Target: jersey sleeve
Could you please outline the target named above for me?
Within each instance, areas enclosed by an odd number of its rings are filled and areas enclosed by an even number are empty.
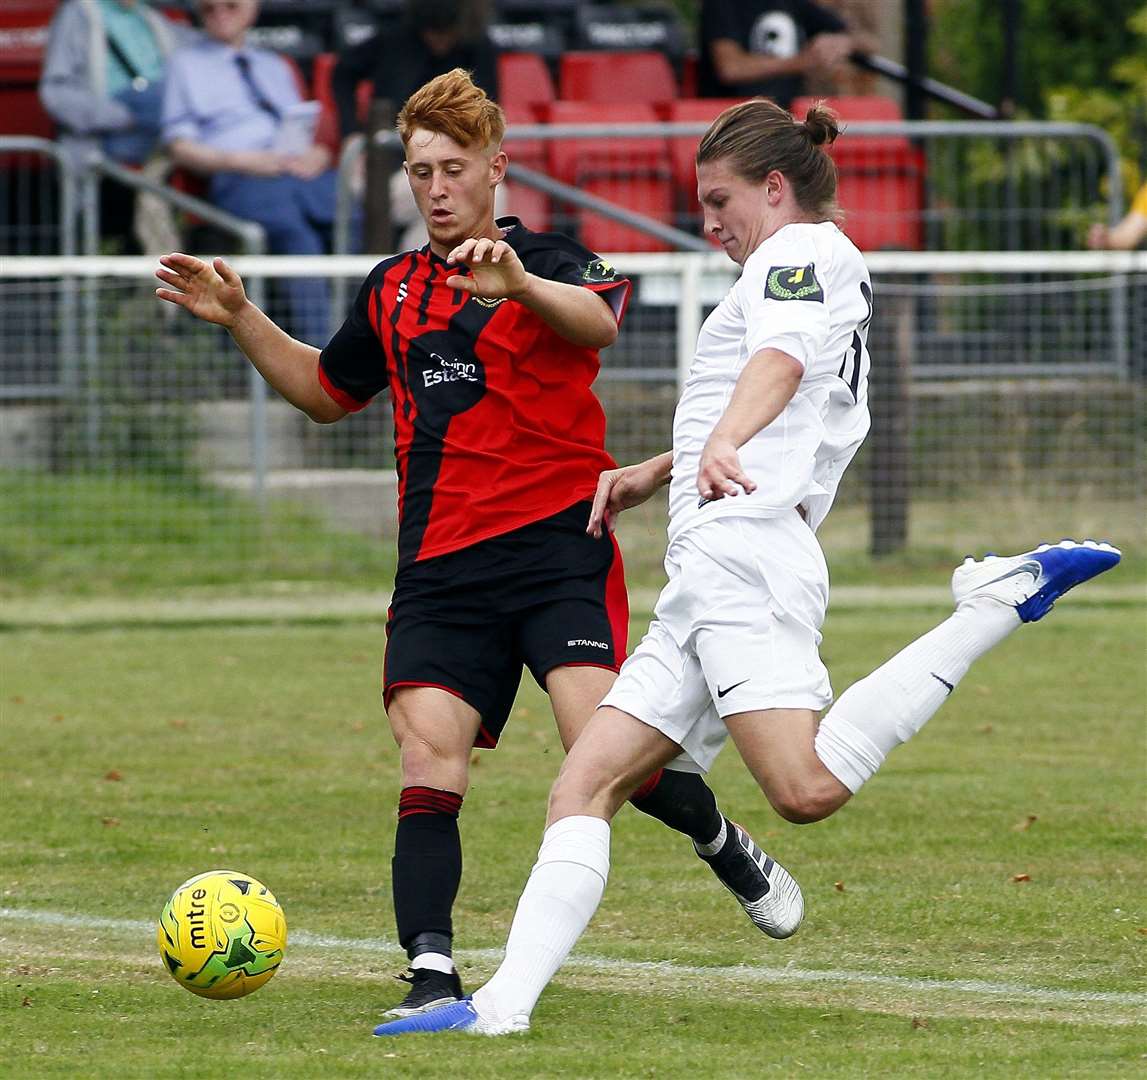
[[[319,360],[319,380],[327,394],[341,407],[350,413],[364,409],[373,397],[388,386],[386,354],[373,327],[371,319],[371,304],[378,304],[373,273],[362,285],[347,318],[321,352]]]
[[[829,334],[829,315],[823,286],[824,268],[818,274],[816,248],[811,244],[778,245],[770,250],[762,250],[753,258],[739,282],[746,325],[745,350],[747,358],[767,348],[778,349],[793,357],[807,370],[826,346]]]
[[[532,247],[524,254],[523,263],[527,271],[547,279],[585,288],[600,295],[611,308],[619,325],[623,319],[632,288],[630,280],[619,275],[611,264],[571,239],[550,233],[546,238],[549,242]]]

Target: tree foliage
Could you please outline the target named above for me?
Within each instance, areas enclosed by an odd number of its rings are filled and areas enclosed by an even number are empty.
[[[1027,0],[1021,7],[1016,103],[1020,115],[1043,119],[1094,123],[1110,132],[1119,145],[1123,162],[1125,190],[1133,190],[1143,177],[1147,144],[1147,4],[1142,0],[1108,0],[1103,4],[1088,4],[1073,0]],[[1003,85],[1003,6],[996,0],[939,0],[933,7],[930,36],[933,75],[991,102],[1000,101]]]

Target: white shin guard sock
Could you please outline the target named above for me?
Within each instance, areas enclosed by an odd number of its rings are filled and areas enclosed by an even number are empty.
[[[601,901],[608,875],[610,830],[608,821],[588,816],[571,816],[557,821],[546,830],[537,859],[518,904],[508,938],[504,960],[490,980],[472,995],[478,1015],[500,1023],[514,1016],[531,1014],[538,998],[585,929]]]
[[[948,697],[975,659],[987,652],[1022,624],[1014,608],[989,597],[963,603],[950,618],[906,647],[879,668],[847,689],[822,720],[815,741],[815,753],[828,770],[854,793],[874,774],[891,750],[917,733]]]

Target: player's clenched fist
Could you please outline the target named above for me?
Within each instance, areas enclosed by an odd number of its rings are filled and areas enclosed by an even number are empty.
[[[169,287],[155,289],[159,298],[182,307],[198,318],[229,328],[234,325],[247,300],[241,277],[220,258],[215,258],[210,265],[195,257],[180,253],[173,253],[160,258],[161,267],[155,271],[155,276]]]
[[[454,275],[447,280],[447,286],[489,299],[516,298],[526,290],[527,274],[515,250],[505,241],[482,237],[468,239],[453,249],[447,257],[447,262],[469,266],[471,276]]]

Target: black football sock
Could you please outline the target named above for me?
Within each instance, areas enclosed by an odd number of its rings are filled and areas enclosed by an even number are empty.
[[[699,844],[708,844],[717,837],[724,823],[714,795],[701,775],[660,768],[631,796],[630,801],[636,808],[689,837]]]
[[[418,954],[431,952],[450,956],[452,939],[452,908],[460,883],[462,871],[462,854],[457,819],[463,799],[458,793],[425,787],[406,787],[400,795],[392,873],[394,908],[399,941],[412,961]]]

